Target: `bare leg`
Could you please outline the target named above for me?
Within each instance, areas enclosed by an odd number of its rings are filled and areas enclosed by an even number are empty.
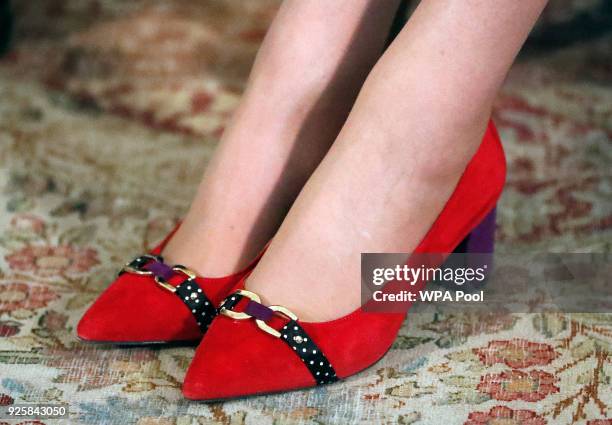
[[[280,229],[269,250],[247,282],[247,288],[259,293],[268,302],[287,306],[305,320],[329,320],[350,312],[360,305],[360,252],[411,252],[423,237],[447,201],[466,165],[478,147],[491,111],[492,102],[512,62],[545,4],[547,0],[459,0],[453,1],[423,0],[403,30],[377,64],[368,78],[347,121],[331,149],[304,188]]]
[[[397,6],[397,1],[356,0],[348,2],[307,2],[296,0],[283,3],[268,33],[256,60],[245,95],[211,163],[207,169],[194,201],[179,230],[165,249],[164,255],[170,263],[184,264],[206,276],[219,276],[229,274],[242,268],[253,259],[273,235],[303,185],[325,154],[338,133],[369,71],[380,55]]]

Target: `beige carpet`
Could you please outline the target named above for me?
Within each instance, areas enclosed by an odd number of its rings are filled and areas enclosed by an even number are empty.
[[[185,211],[203,169],[238,98],[254,54],[277,2],[50,1],[15,4],[16,36],[13,50],[0,61],[0,376],[0,403],[63,402],[71,404],[71,424],[498,424],[612,424],[611,358],[612,314],[411,314],[392,350],[378,365],[344,382],[314,390],[207,405],[183,401],[180,392],[181,379],[193,353],[193,348],[147,349],[92,348],[75,341],[74,326],[90,302],[105,288],[121,264],[159,239]],[[509,180],[499,208],[498,240],[500,251],[609,252],[612,239],[612,67],[611,30],[589,40],[530,50],[513,68],[497,104],[495,116],[509,158]],[[564,9],[547,12],[547,25],[562,23],[594,6],[594,1],[565,1]]]

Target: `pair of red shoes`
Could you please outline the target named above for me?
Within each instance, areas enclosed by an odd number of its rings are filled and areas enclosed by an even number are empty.
[[[97,299],[78,324],[77,333],[81,340],[125,345],[201,341],[185,377],[183,392],[187,398],[207,401],[285,391],[332,383],[361,371],[378,361],[391,346],[405,317],[405,313],[367,313],[360,308],[348,315],[332,321],[316,323],[302,322],[286,307],[262,305],[257,295],[244,289],[244,281],[259,259],[235,275],[215,279],[199,277],[183,266],[167,266],[160,255],[171,234],[150,254],[139,257],[124,267],[117,280]],[[490,123],[479,149],[466,168],[454,192],[432,227],[416,249],[415,253],[450,253],[460,245],[465,250],[473,252],[491,251],[495,205],[501,193],[505,178],[505,158],[495,127]]]

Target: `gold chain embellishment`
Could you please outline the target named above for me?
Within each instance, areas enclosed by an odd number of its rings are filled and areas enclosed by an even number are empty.
[[[251,291],[245,290],[238,290],[224,301],[220,308],[219,313],[235,320],[255,319],[256,325],[265,332],[277,338],[281,338],[281,333],[266,323],[272,315],[279,315],[292,320],[297,321],[298,319],[296,315],[288,309],[282,306],[275,305],[267,306],[263,305],[259,296]],[[268,318],[264,320],[261,316],[257,317],[245,311],[241,312],[236,312],[230,309],[239,301],[238,296],[247,298],[250,300],[249,304],[254,303],[256,310],[267,313],[267,309],[270,314]],[[227,303],[232,303],[231,307],[227,308]]]

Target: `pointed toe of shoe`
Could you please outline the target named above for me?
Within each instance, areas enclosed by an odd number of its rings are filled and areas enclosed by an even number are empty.
[[[83,316],[80,320],[77,326],[76,331],[78,338],[83,341],[89,342],[102,341],[108,338],[111,331],[107,330],[108,326],[104,326],[104,323],[108,321],[105,314],[99,312],[92,306]]]
[[[183,393],[186,398],[194,400],[211,401],[279,392],[314,386],[316,383],[300,360],[286,344],[280,343],[277,338],[262,331],[251,321],[238,321],[219,315],[213,323],[198,348],[184,380]]]
[[[78,324],[76,332],[79,339],[89,342],[112,343],[149,343],[197,341],[202,335],[194,319],[190,313],[175,295],[155,284],[150,277],[127,274],[123,274],[114,281],[99,297],[86,312]]]

